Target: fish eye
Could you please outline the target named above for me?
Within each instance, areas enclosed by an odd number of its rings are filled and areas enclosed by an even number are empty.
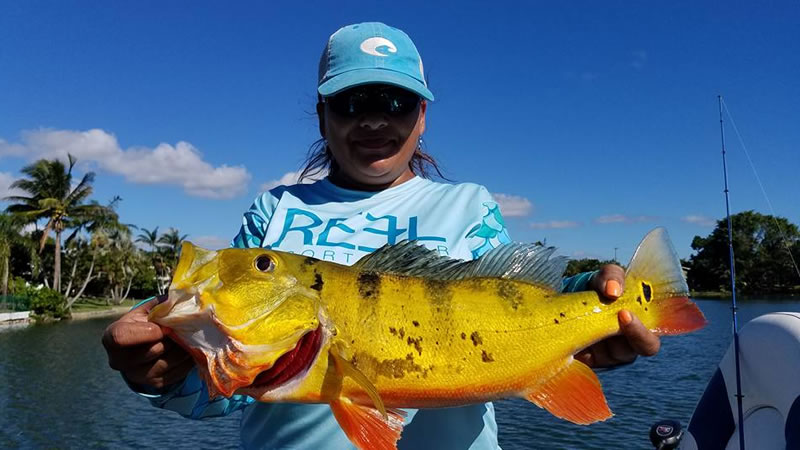
[[[271,260],[269,256],[262,254],[257,257],[254,262],[255,268],[260,271],[265,273],[270,272],[274,269],[275,265],[273,261]]]

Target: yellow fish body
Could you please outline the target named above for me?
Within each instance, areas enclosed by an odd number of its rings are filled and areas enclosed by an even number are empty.
[[[152,309],[149,319],[168,328],[172,337],[192,354],[212,396],[244,394],[265,402],[328,403],[347,436],[360,448],[394,448],[402,430],[402,413],[395,408],[424,408],[454,406],[520,396],[560,417],[582,425],[612,417],[598,379],[591,369],[571,356],[580,350],[619,331],[617,313],[623,308],[635,313],[648,328],[658,334],[678,334],[695,330],[706,324],[702,313],[690,299],[679,261],[663,228],[648,234],[637,249],[626,272],[624,295],[612,303],[605,302],[595,292],[559,293],[565,259],[550,257],[554,249],[522,244],[504,245],[468,262],[444,258],[410,241],[382,248],[349,267],[294,254],[266,249],[228,249],[210,252],[185,243],[167,301]]]

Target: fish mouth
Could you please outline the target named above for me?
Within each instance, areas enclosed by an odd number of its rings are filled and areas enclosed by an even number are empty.
[[[321,336],[322,338],[321,325],[314,330],[308,332],[301,337],[293,349],[280,356],[270,368],[258,374],[250,385],[251,387],[272,389],[292,379],[297,375],[308,369],[318,353],[321,345]]]

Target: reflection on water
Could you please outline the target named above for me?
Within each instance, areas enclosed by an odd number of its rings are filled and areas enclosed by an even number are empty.
[[[130,393],[117,373],[108,368],[100,337],[110,319],[96,319],[45,326],[0,328],[0,448],[86,448],[173,446],[226,448],[238,446],[238,414],[225,418],[199,422],[184,419],[172,413],[151,408],[146,401]],[[515,399],[496,403],[501,445],[505,449],[554,448],[649,448],[648,429],[656,419],[670,418],[679,420],[686,425],[696,402],[730,342],[730,310],[727,302],[699,300],[699,305],[710,321],[707,327],[691,335],[663,338],[661,353],[654,358],[643,358],[632,365],[599,374],[614,416],[610,421],[586,427],[577,426],[555,418],[526,401]],[[781,302],[768,300],[740,304],[740,324],[767,312],[800,310],[800,301]]]

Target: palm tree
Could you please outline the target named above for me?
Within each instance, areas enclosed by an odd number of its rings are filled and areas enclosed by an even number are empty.
[[[188,237],[187,233],[181,236],[178,230],[174,228],[169,228],[169,230],[161,236],[158,240],[161,250],[164,255],[167,262],[166,266],[167,274],[166,272],[167,278],[171,278],[173,270],[177,264],[182,242]]]
[[[2,213],[0,216],[0,264],[2,264],[2,289],[0,292],[5,297],[8,292],[8,285],[10,269],[10,260],[11,248],[14,243],[22,243],[23,241],[21,234],[22,223],[12,215]]]
[[[150,247],[151,252],[155,251],[159,241],[158,232],[158,226],[151,231],[145,228],[140,229],[144,232],[137,235],[135,242],[142,242]]]
[[[65,167],[64,163],[58,160],[39,160],[21,170],[28,178],[18,179],[9,187],[19,189],[29,194],[17,196],[6,197],[6,201],[17,202],[8,206],[7,211],[19,216],[27,223],[34,223],[40,219],[47,219],[39,245],[39,252],[41,252],[51,232],[55,233],[54,267],[53,276],[53,289],[60,292],[61,268],[61,235],[66,228],[78,228],[97,215],[101,206],[96,203],[88,204],[84,203],[92,192],[92,184],[95,176],[94,172],[87,172],[73,189],[72,184],[72,170],[76,161],[72,155],[68,155],[69,167]]]
[[[145,228],[140,228],[143,232],[137,235],[135,242],[140,242],[150,247],[150,251],[151,261],[157,277],[160,277],[163,271],[163,262],[161,256],[157,250],[159,246],[158,226],[151,231]],[[158,294],[163,294],[161,282],[156,282]]]

